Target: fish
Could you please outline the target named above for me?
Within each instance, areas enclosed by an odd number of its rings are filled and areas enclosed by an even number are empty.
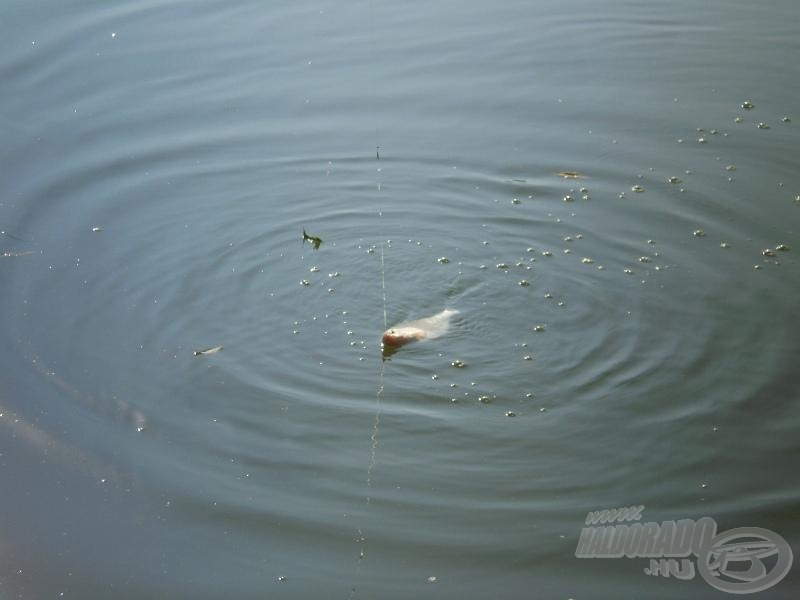
[[[460,312],[454,309],[447,309],[429,317],[399,323],[384,331],[382,337],[382,345],[385,350],[392,350],[409,343],[422,340],[438,338],[448,331],[450,318]]]
[[[223,346],[216,346],[205,349],[192,351],[194,356],[202,356],[207,355],[214,354],[222,350],[223,350]]]

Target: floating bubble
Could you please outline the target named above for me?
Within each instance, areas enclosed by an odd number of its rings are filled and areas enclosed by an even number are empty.
[[[311,285],[309,281],[304,279],[300,281],[300,285],[305,286],[309,286]]]
[[[640,256],[638,260],[643,263],[647,263],[651,262],[651,258],[647,256]]]
[[[593,264],[594,260],[590,258],[586,257],[585,257],[580,261],[584,264]]]
[[[729,243],[723,242],[721,244],[720,242],[720,247],[726,249],[730,247]]]
[[[505,263],[498,263],[496,266],[497,269],[500,269],[505,270],[509,268],[509,265]]]
[[[734,122],[737,123],[741,123],[743,122],[743,118],[741,117],[735,117]]]
[[[726,171],[735,171],[736,169],[737,168],[733,165],[727,165],[725,168]]]
[[[623,271],[625,274],[629,275],[633,274],[633,270],[629,268],[624,268]]]
[[[548,257],[552,256],[552,252],[548,251],[543,251],[542,254],[543,256]]]

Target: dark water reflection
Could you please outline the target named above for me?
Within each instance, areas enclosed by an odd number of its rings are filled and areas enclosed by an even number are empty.
[[[646,521],[713,516],[721,530],[748,526],[774,529],[798,551],[797,378],[798,210],[798,54],[795,4],[570,2],[308,3],[156,1],[130,4],[8,2],[1,8],[0,183],[0,597],[18,598],[336,597],[343,598],[546,598],[709,597],[708,583],[642,576],[645,559],[587,560],[573,556],[586,512],[644,503]],[[389,325],[456,307],[460,312],[445,337],[404,347],[384,361],[378,344],[384,327],[382,274]],[[792,571],[768,596],[794,598],[798,579]],[[319,250],[301,240],[302,229],[323,238]],[[225,349],[206,357],[192,351],[219,345]]]

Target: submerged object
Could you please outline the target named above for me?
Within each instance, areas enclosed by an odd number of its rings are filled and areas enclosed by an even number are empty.
[[[200,356],[214,354],[222,350],[224,346],[217,346],[205,349],[192,351],[194,356]]]
[[[448,330],[450,318],[460,311],[452,309],[446,309],[432,316],[416,320],[401,322],[383,332],[382,341],[384,349],[395,349],[408,343],[425,339],[432,339],[441,336]]]

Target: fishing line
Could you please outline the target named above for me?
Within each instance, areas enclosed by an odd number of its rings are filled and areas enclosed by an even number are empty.
[[[350,591],[349,600],[354,600],[361,575],[362,564],[366,556],[367,544],[367,538],[364,534],[363,524],[371,510],[373,483],[373,475],[377,460],[383,395],[384,391],[384,376],[385,362],[382,352],[382,344],[379,348],[381,358],[378,379],[378,383],[375,399],[374,415],[370,439],[371,444],[365,479],[366,489],[364,499],[364,513],[361,526],[357,527],[358,556],[354,576],[354,582]],[[383,213],[380,209],[377,214],[380,223],[378,229],[380,236],[380,274],[383,317],[383,329],[386,330],[388,326],[385,268],[385,244],[383,236]],[[375,57],[374,26],[374,1],[370,0],[369,5],[369,29],[373,36],[372,47],[370,55]],[[378,118],[374,119],[375,160],[380,161],[380,138],[378,130]],[[376,194],[380,203],[381,186],[380,178],[381,167],[376,167]]]

